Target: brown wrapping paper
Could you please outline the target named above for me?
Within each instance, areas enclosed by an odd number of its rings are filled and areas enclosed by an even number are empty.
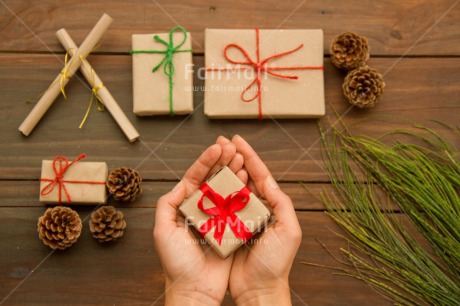
[[[159,64],[166,54],[144,54],[133,54],[133,112],[139,116],[164,115],[170,114],[169,99],[169,80],[167,75],[163,72],[164,66],[162,66],[156,71],[152,73],[152,68]],[[193,110],[193,65],[191,52],[180,52],[173,54],[174,73],[173,76],[173,109],[175,114],[190,114]],[[153,38],[155,34],[136,34],[132,36],[132,50],[165,50],[166,46],[154,40]],[[177,46],[183,39],[183,33],[174,31],[173,36],[174,45]],[[179,48],[183,50],[191,49],[191,35],[187,31],[187,38],[184,44]],[[169,33],[156,34],[166,42],[169,42]]]
[[[324,79],[323,70],[284,70],[275,72],[282,75],[296,75],[299,79],[284,79],[263,73],[261,82],[262,100],[262,114],[264,118],[309,118],[320,117],[325,114]],[[216,71],[206,71],[204,109],[206,116],[214,118],[259,118],[258,99],[249,102],[242,102],[241,97],[242,91],[255,79],[256,73],[232,72],[221,72],[220,78]],[[302,48],[293,53],[271,60],[267,63],[267,67],[323,66],[323,30],[260,30],[260,61],[268,57],[294,49],[303,44]],[[229,44],[234,43],[239,45],[245,49],[252,60],[256,61],[256,29],[242,30],[205,29],[205,67],[222,68],[235,67],[224,56],[224,48]],[[228,54],[231,59],[242,61],[247,61],[240,51],[230,47]],[[252,97],[257,91],[250,91],[246,93],[246,97]],[[239,67],[251,67],[243,64]]]
[[[85,181],[106,182],[108,175],[108,168],[106,162],[88,162],[78,161],[70,166],[65,172],[63,178],[65,180]],[[105,184],[71,183],[64,183],[67,190],[71,198],[72,203],[83,204],[105,204],[107,199]],[[59,203],[59,186],[57,183],[52,192],[47,195],[43,195],[40,191],[40,195],[39,201],[44,203],[53,204]],[[43,160],[41,176],[42,179],[54,179],[56,175],[53,169],[53,161],[49,160]],[[48,181],[40,181],[40,190],[41,191],[50,183]],[[62,203],[68,203],[68,200],[63,189],[61,197]]]
[[[125,114],[102,81],[86,59],[84,59],[82,65],[80,66],[80,70],[90,85],[92,90],[96,90],[98,96],[104,105],[118,124],[130,142],[136,141],[140,136]],[[68,53],[71,50],[78,50],[77,46],[65,29],[61,29],[55,34]]]
[[[257,232],[266,225],[270,217],[270,212],[260,200],[252,193],[247,204],[242,210],[235,212],[239,219],[244,222],[253,234]],[[245,186],[228,167],[224,167],[206,182],[216,192],[220,194],[224,198],[230,194],[241,189]],[[226,225],[221,245],[214,239],[214,235],[215,227],[208,232],[204,237],[207,241],[220,257],[225,258],[230,255],[244,243],[244,241],[236,237],[230,227]],[[201,190],[198,190],[189,198],[182,203],[179,209],[184,216],[189,218],[189,220],[197,230],[203,224],[211,217],[198,208],[197,204],[202,195]],[[215,206],[208,198],[204,198],[204,208]]]
[[[20,126],[19,129],[25,136],[28,136],[41,119],[69,81],[72,76],[78,69],[82,62],[82,60],[86,58],[108,28],[112,22],[112,18],[106,14],[103,15],[95,26],[88,35],[80,46],[75,52],[70,60],[61,71],[49,87],[43,94],[32,110]],[[68,77],[63,77],[64,75]]]

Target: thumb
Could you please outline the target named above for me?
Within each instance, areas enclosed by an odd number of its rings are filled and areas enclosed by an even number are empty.
[[[171,191],[160,198],[157,203],[157,207],[155,217],[155,228],[166,229],[172,228],[176,227],[177,213],[177,209],[184,200],[185,198],[186,190],[184,185],[181,180]]]
[[[271,175],[268,175],[265,180],[263,186],[263,193],[266,199],[269,203],[273,210],[276,220],[276,222],[280,222],[280,224],[293,225],[298,224],[297,216],[296,215],[291,199],[282,191],[277,183]]]

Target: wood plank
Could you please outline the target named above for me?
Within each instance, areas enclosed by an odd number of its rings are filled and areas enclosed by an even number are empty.
[[[77,128],[89,103],[90,91],[75,78],[66,89],[69,98],[66,102],[60,96],[29,137],[22,136],[16,129],[34,105],[23,102],[34,97],[47,88],[50,81],[61,67],[60,59],[50,55],[31,55],[1,54],[0,59],[0,87],[2,91],[0,112],[0,179],[39,179],[41,160],[49,159],[58,154],[72,158],[86,152],[88,161],[106,161],[110,168],[126,166],[138,169],[147,180],[177,180],[206,147],[213,143],[219,134],[229,137],[239,133],[252,144],[278,180],[291,181],[327,182],[328,178],[323,168],[316,120],[263,120],[209,120],[204,116],[202,108],[203,94],[201,90],[195,92],[195,113],[190,117],[178,116],[171,118],[166,116],[139,118],[132,114],[132,85],[131,59],[127,56],[92,56],[91,63],[141,134],[141,141],[132,144],[128,143],[108,113],[99,113],[94,108],[83,130]],[[370,64],[382,72],[391,69],[385,76],[387,86],[383,100],[372,110],[350,109],[341,92],[344,74],[334,68],[328,59],[325,63],[327,114],[323,122],[334,121],[334,109],[340,114],[347,112],[345,122],[355,122],[371,116],[390,116],[407,118],[434,127],[444,135],[450,136],[447,130],[428,120],[433,119],[457,126],[460,107],[458,102],[460,58],[412,58],[399,61],[393,58],[371,59]],[[373,119],[357,125],[354,131],[368,135],[378,135],[395,128],[408,127],[402,121],[386,119]],[[203,57],[193,57],[196,69],[203,66]],[[460,138],[452,136],[453,143],[460,146]],[[195,86],[203,86],[203,81],[195,78]]]
[[[150,1],[95,2],[90,0],[74,1],[46,0],[34,3],[17,0],[6,0],[0,10],[0,50],[19,51],[63,51],[55,36],[55,32],[64,26],[79,45],[104,11],[114,18],[114,22],[101,41],[101,46],[96,52],[129,52],[131,47],[131,34],[166,32],[178,24],[184,25],[192,34],[194,51],[199,53],[203,52],[205,28],[277,28],[287,29],[298,28],[323,28],[325,33],[324,51],[328,52],[329,44],[333,37],[346,30],[355,31],[369,37],[372,55],[400,55],[406,53],[410,55],[460,55],[460,35],[459,20],[460,6],[455,6],[452,10],[448,11],[455,1],[449,0],[421,1],[414,0],[406,1],[391,0],[378,2],[353,0],[345,2],[315,0],[303,2],[295,0],[279,1],[249,2],[242,0],[229,1],[201,0],[181,0],[172,2],[164,0]]]
[[[42,244],[36,233],[36,220],[43,212],[45,208],[0,208],[0,239],[2,246],[0,253],[0,299],[2,299],[34,269],[33,273],[6,301],[7,305],[29,304],[109,304],[129,304],[150,305],[157,300],[158,305],[163,305],[164,275],[153,244],[152,231],[155,209],[123,208],[128,226],[126,234],[120,241],[110,245],[101,245],[91,238],[86,221],[81,236],[76,245],[63,252],[56,252],[43,261],[50,254],[50,249]],[[299,264],[303,261],[335,266],[336,263],[314,239],[322,241],[330,250],[334,251],[347,246],[342,239],[335,235],[330,231],[343,232],[325,214],[318,212],[299,212],[298,216],[303,230],[303,240],[292,269],[290,280],[294,305],[390,305],[390,303],[359,281],[341,276],[333,275],[330,270],[311,267]],[[83,219],[91,212],[87,207],[77,209]],[[228,297],[222,305],[234,305]],[[42,261],[40,268],[35,267]]]
[[[44,207],[43,203],[38,202],[39,188],[39,181],[0,181],[0,207]],[[319,200],[320,194],[324,189],[327,192],[333,192],[331,185],[327,184],[306,184],[308,191],[301,184],[295,183],[281,183],[280,186],[284,192],[290,196],[296,209],[301,210],[324,210],[324,207]],[[168,192],[174,187],[177,182],[143,182],[143,195],[132,203],[122,203],[115,201],[110,197],[107,204],[122,208],[126,207],[135,208],[155,208],[157,202],[160,197]]]
[[[321,200],[321,194],[323,193],[331,195],[335,192],[331,184],[327,183],[307,183],[303,184],[297,183],[280,183],[281,188],[291,199],[296,210],[301,211],[324,211],[325,208]],[[38,181],[0,181],[0,207],[44,207],[47,206],[37,200],[40,191]],[[143,182],[143,194],[134,203],[125,203],[116,201],[111,197],[108,198],[107,205],[111,205],[120,208],[155,208],[159,198],[171,190],[178,182]],[[399,212],[399,208],[394,203],[392,209]],[[382,209],[387,209],[387,206],[382,206]],[[384,205],[388,205],[385,201]]]

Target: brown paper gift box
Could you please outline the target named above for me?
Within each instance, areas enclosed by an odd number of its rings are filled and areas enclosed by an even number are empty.
[[[169,78],[164,72],[164,64],[156,71],[152,72],[153,67],[157,66],[164,58],[166,54],[142,54],[132,54],[133,62],[133,111],[136,115],[141,116],[161,115],[170,114],[169,97]],[[173,83],[173,108],[174,114],[190,114],[193,110],[193,73],[192,52],[178,52],[173,54],[172,58],[172,62],[174,66]],[[154,34],[136,34],[132,36],[132,50],[166,50],[166,46],[161,43],[154,40]],[[176,31],[173,35],[174,46],[177,46],[184,38],[183,33]],[[191,49],[191,35],[187,31],[187,38],[184,44],[179,48],[183,50]],[[157,34],[165,42],[169,42],[169,33]]]
[[[270,217],[270,212],[260,200],[251,192],[249,200],[246,205],[242,210],[235,212],[238,218],[246,225],[250,232],[254,234],[261,230],[267,223]],[[245,186],[228,167],[224,167],[206,182],[215,192],[220,194],[224,198],[231,194],[240,190]],[[222,242],[220,246],[214,237],[215,227],[210,230],[204,237],[207,241],[220,257],[225,258],[232,254],[238,248],[245,243],[242,239],[236,237],[227,223],[223,236]],[[201,190],[198,190],[189,198],[183,202],[179,208],[180,212],[191,222],[197,231],[200,227],[211,217],[199,209],[197,204],[203,194]],[[207,197],[204,197],[204,207],[207,208],[215,206]]]
[[[72,164],[65,172],[63,176],[64,181],[74,180],[75,181],[85,181],[98,182],[98,184],[64,182],[66,188],[72,203],[87,204],[105,204],[107,199],[105,182],[107,181],[108,173],[108,168],[106,162],[87,162],[79,161]],[[48,195],[44,195],[40,192],[40,196],[39,201],[44,203],[53,204],[59,203],[59,185],[57,182],[52,191]],[[53,179],[57,176],[53,169],[53,161],[49,160],[43,160],[42,164],[41,179]],[[63,203],[70,203],[62,186],[61,201]],[[50,182],[41,180],[40,183],[40,191],[42,191]]]
[[[273,72],[282,75],[298,76],[298,79],[284,79],[262,72],[261,79],[261,105],[263,117],[284,118],[314,118],[323,116],[325,112],[324,79],[323,67],[323,30],[259,30],[259,39],[260,61],[274,55],[294,49],[303,44],[302,48],[292,53],[270,60],[266,63],[266,67],[317,67],[310,70],[278,70]],[[257,77],[253,66],[247,65],[240,65],[240,67],[248,68],[248,72],[240,71],[220,71],[220,77],[217,71],[206,71],[204,109],[206,116],[214,118],[259,118],[259,104],[257,99],[250,102],[244,102],[241,98],[242,91]],[[226,68],[238,66],[229,62],[224,55],[224,49],[229,44],[237,44],[244,49],[252,60],[256,62],[256,29],[239,30],[205,29],[205,68]],[[233,47],[227,50],[229,58],[240,62],[247,61],[242,52]],[[247,100],[257,93],[253,85],[253,91],[248,91],[245,96]]]

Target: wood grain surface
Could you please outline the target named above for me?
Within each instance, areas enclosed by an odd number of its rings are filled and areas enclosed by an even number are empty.
[[[6,296],[32,269],[37,269],[20,288],[15,291],[8,300],[9,305],[44,303],[57,304],[124,304],[150,305],[157,300],[159,305],[163,304],[164,278],[161,266],[153,244],[152,231],[155,210],[147,208],[123,208],[128,226],[126,233],[117,243],[109,245],[101,245],[91,237],[87,220],[84,224],[83,232],[76,245],[65,251],[57,251],[50,254],[50,249],[42,244],[36,232],[36,220],[44,212],[44,208],[2,208],[0,237],[2,244],[1,259],[8,258],[8,262],[1,265],[2,284],[0,291],[0,296]],[[332,232],[340,229],[323,213],[299,212],[298,217],[301,224],[304,237],[293,267],[290,279],[293,303],[297,305],[365,305],[369,303],[377,305],[389,305],[379,295],[356,280],[350,278],[334,276],[330,270],[301,265],[301,261],[330,265],[336,265],[317,240],[321,241],[331,250],[337,250],[341,247],[346,247],[346,242]],[[76,208],[82,219],[88,218],[91,209]],[[234,305],[227,297],[223,305]]]
[[[85,152],[88,156],[87,160],[106,161],[111,169],[120,165],[138,168],[144,178],[158,180],[178,180],[198,155],[220,135],[230,137],[238,133],[252,144],[278,180],[299,181],[327,181],[320,149],[319,134],[316,120],[263,120],[210,120],[203,115],[203,80],[195,79],[195,84],[200,88],[195,93],[195,111],[192,116],[177,116],[171,119],[167,116],[147,117],[140,118],[132,114],[132,83],[131,60],[129,56],[95,56],[88,58],[103,81],[141,134],[141,140],[130,145],[108,112],[99,113],[94,107],[83,129],[78,129],[90,99],[91,94],[80,74],[66,88],[68,99],[58,98],[29,137],[24,137],[16,129],[34,105],[25,101],[35,97],[45,90],[61,65],[62,57],[52,55],[0,54],[0,86],[3,95],[0,107],[0,124],[2,145],[0,149],[0,179],[39,179],[41,160],[52,159],[56,150],[70,158]],[[447,131],[444,127],[428,121],[430,119],[441,119],[444,123],[454,125],[458,122],[458,95],[460,58],[437,59],[428,58],[399,60],[390,58],[378,58],[369,60],[372,66],[383,72],[391,68],[385,75],[386,88],[383,101],[371,110],[362,110],[350,107],[343,96],[341,90],[344,74],[333,67],[329,60],[325,62],[327,114],[323,124],[336,123],[334,112],[345,115],[347,122],[354,122],[373,116],[394,116],[412,120]],[[359,123],[354,130],[359,133],[379,135],[408,123],[395,119],[376,119]],[[194,57],[197,72],[203,65],[203,57]]]
[[[356,31],[369,38],[373,55],[423,55],[460,55],[460,29],[457,18],[460,12],[455,0],[439,0],[425,1],[411,0],[367,1],[353,0],[344,2],[315,0],[309,1],[290,0],[280,1],[259,1],[179,0],[175,1],[161,0],[141,0],[93,1],[89,0],[73,1],[56,1],[50,0],[36,1],[4,0],[5,7],[0,10],[0,50],[19,51],[63,51],[54,35],[59,28],[66,28],[76,43],[80,44],[103,12],[114,18],[114,22],[101,41],[101,46],[96,52],[117,52],[128,53],[131,48],[131,35],[167,32],[179,23],[192,33],[194,51],[202,54],[204,47],[204,28],[271,28],[294,29],[298,28],[323,29],[325,33],[324,50],[328,52],[330,40],[339,33],[346,31]]]
[[[163,305],[164,274],[152,240],[156,200],[174,186],[194,160],[220,135],[230,137],[238,133],[251,143],[280,183],[281,187],[293,200],[303,232],[303,239],[290,276],[293,305],[392,305],[359,280],[333,274],[331,270],[302,265],[301,260],[332,266],[338,265],[317,241],[323,242],[336,256],[340,247],[347,247],[346,242],[334,233],[344,233],[325,213],[319,198],[321,192],[333,192],[322,160],[317,120],[210,120],[203,115],[203,81],[197,76],[204,63],[204,28],[322,28],[324,32],[326,115],[319,123],[326,127],[337,122],[337,114],[352,126],[353,133],[377,136],[393,129],[407,127],[416,122],[432,127],[460,148],[460,137],[431,119],[458,126],[460,103],[460,7],[459,0],[408,1],[302,1],[298,0],[276,1],[163,0],[143,1],[92,1],[86,0],[36,1],[0,0],[0,284],[0,300],[6,305],[42,304]],[[108,203],[124,211],[128,225],[126,235],[114,245],[101,245],[91,238],[87,222],[77,244],[64,252],[53,252],[40,241],[36,229],[37,219],[47,208],[38,201],[41,160],[60,155],[74,157],[86,152],[88,161],[107,161],[109,169],[126,166],[138,169],[144,179],[144,195],[133,204]],[[140,118],[132,114],[132,66],[129,54],[132,34],[167,32],[178,23],[192,33],[195,65],[194,94],[195,112],[190,116]],[[59,97],[29,137],[23,136],[17,128],[35,104],[25,101],[36,99],[50,84],[63,65],[64,53],[55,36],[56,30],[65,27],[78,45],[105,11],[115,20],[100,42],[100,47],[87,58],[141,135],[141,140],[130,144],[108,113],[93,109],[84,127],[78,128],[90,100],[91,90],[78,72],[66,88],[67,100]],[[334,36],[347,30],[359,32],[369,38],[372,56],[368,64],[384,74],[386,86],[383,100],[372,110],[352,109],[341,93],[344,74],[331,64],[328,54],[329,44]],[[75,207],[84,220],[91,212],[91,207]],[[227,295],[222,305],[235,305]]]

